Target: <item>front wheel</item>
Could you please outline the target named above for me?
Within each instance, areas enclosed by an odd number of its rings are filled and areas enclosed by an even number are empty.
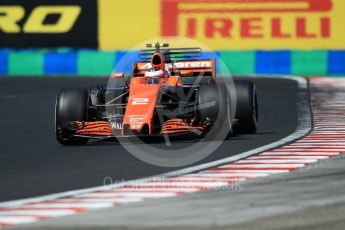
[[[82,145],[88,143],[88,138],[74,137],[73,134],[64,128],[66,123],[76,121],[87,121],[88,113],[89,94],[88,90],[84,89],[74,88],[69,88],[67,89],[62,89],[59,93],[56,100],[55,111],[55,124],[56,138],[59,143],[65,145]]]
[[[210,136],[212,137],[217,136],[221,137],[228,138],[232,132],[231,102],[231,97],[229,93],[225,84],[213,84],[209,85],[200,85],[198,92],[198,112],[200,121],[210,120],[213,125],[210,131],[211,132]]]

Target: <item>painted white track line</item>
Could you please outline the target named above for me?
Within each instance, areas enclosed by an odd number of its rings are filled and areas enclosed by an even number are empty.
[[[73,191],[34,198],[0,203],[0,227],[29,223],[50,218],[74,214],[86,211],[150,199],[165,198],[198,191],[232,186],[236,183],[253,178],[257,178],[279,173],[286,173],[338,154],[345,150],[345,122],[342,122],[345,117],[345,80],[337,79],[310,78],[311,98],[314,113],[315,131],[309,133],[311,129],[311,115],[307,93],[307,81],[303,78],[292,78],[297,81],[301,90],[299,94],[299,119],[297,131],[289,136],[271,144],[228,158],[153,177],[111,185]]]

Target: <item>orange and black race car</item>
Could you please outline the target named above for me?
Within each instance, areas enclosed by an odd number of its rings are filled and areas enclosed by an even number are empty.
[[[223,134],[223,138],[227,138],[234,130],[238,133],[255,133],[257,128],[258,112],[258,107],[256,89],[253,82],[244,80],[232,81],[230,77],[216,78],[216,61],[212,59],[197,59],[203,51],[199,48],[169,48],[169,45],[156,43],[139,52],[138,61],[133,63],[131,77],[125,77],[124,73],[113,73],[107,85],[90,87],[90,89],[68,88],[62,89],[57,96],[55,109],[56,137],[59,143],[69,145],[86,144],[89,139],[106,139],[130,137],[194,136],[204,138],[208,136],[212,138]]]

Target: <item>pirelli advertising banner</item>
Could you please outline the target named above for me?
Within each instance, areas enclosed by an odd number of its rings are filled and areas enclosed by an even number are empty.
[[[107,0],[99,0],[99,45],[101,49],[128,49],[147,39],[159,36],[185,36],[195,39],[213,49],[222,50],[255,49],[345,49],[345,29],[344,25],[345,5],[345,0],[144,0],[127,0],[123,1]]]
[[[97,29],[97,0],[0,0],[0,46],[3,47],[92,47],[96,48],[98,46]]]
[[[212,49],[219,50],[297,49],[310,50],[320,49],[329,50],[345,50],[345,31],[344,26],[345,0],[0,0],[0,47],[92,47],[104,50],[127,50],[146,40],[161,36],[185,36],[196,40]]]

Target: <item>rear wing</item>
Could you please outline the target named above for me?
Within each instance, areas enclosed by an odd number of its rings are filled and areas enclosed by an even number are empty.
[[[202,75],[210,75],[215,81],[216,73],[216,63],[214,59],[208,59],[204,60],[191,60],[185,61],[187,60],[171,62],[165,64],[165,68],[168,72],[172,74],[177,73],[183,77],[194,77]],[[144,75],[147,70],[152,68],[151,63],[149,62],[135,62],[133,68],[134,69],[133,73],[133,77],[142,76]]]
[[[183,48],[161,48],[157,43],[155,49],[148,49],[140,50],[139,52],[139,56],[142,61],[149,61],[154,53],[158,52],[162,54],[164,57],[166,61],[170,61],[172,59],[194,59],[200,57],[202,54],[202,49],[197,47]],[[169,45],[164,43],[162,47],[168,47]]]

